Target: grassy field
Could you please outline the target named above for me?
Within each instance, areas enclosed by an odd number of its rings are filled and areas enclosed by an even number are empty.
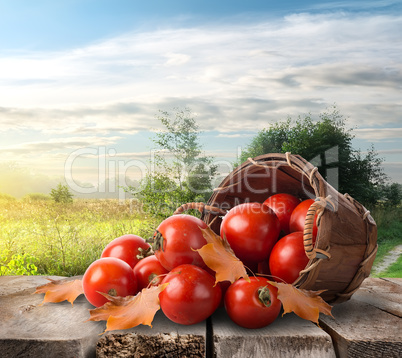
[[[37,274],[73,276],[84,273],[89,264],[99,257],[105,245],[115,238],[125,234],[136,234],[146,239],[152,235],[160,220],[139,213],[138,208],[132,206],[129,201],[120,204],[118,200],[76,200],[71,204],[58,204],[48,200],[4,200],[0,201],[0,263],[3,267],[2,274]]]
[[[83,274],[90,263],[99,258],[104,246],[116,237],[126,234],[135,234],[145,238],[151,237],[155,229],[162,219],[146,215],[140,212],[139,208],[128,201],[122,203],[116,200],[89,200],[77,199],[71,204],[58,204],[42,196],[31,196],[22,200],[13,200],[13,198],[2,196],[0,202],[0,275],[31,274],[57,275],[70,276]],[[371,212],[378,225],[378,237],[379,249],[374,266],[395,246],[402,243],[402,208],[397,209],[376,209]],[[379,276],[396,277],[402,277],[402,257],[385,272],[379,273]]]
[[[373,271],[375,271],[376,265],[380,263],[387,254],[397,245],[402,245],[402,207],[396,208],[376,208],[370,211],[376,221],[378,229],[378,243],[379,247],[373,267]],[[390,277],[402,277],[402,255],[401,257],[385,271],[377,273],[373,273],[373,276]]]

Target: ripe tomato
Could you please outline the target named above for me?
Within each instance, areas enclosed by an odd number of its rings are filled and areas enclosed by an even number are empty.
[[[154,254],[150,256],[146,257],[138,262],[138,263],[134,268],[134,273],[136,277],[138,285],[138,289],[139,291],[147,287],[151,284],[152,286],[156,286],[160,284],[164,277],[157,277],[169,272],[162,266]]]
[[[227,290],[224,301],[226,310],[232,321],[242,327],[252,329],[265,327],[273,322],[279,315],[281,308],[281,303],[277,298],[277,290],[274,286],[270,285],[268,279],[261,277],[250,277],[250,283],[242,278],[233,283]]]
[[[101,255],[102,258],[107,257],[115,257],[120,259],[128,263],[132,268],[140,261],[141,257],[136,257],[142,254],[142,252],[151,250],[151,245],[147,243],[144,239],[136,235],[128,234],[120,237],[116,238],[109,243],[104,249]]]
[[[305,253],[303,239],[303,232],[294,232],[280,239],[275,245],[271,253],[269,260],[269,266],[272,276],[278,281],[284,280],[287,283],[291,284],[299,277],[299,272],[305,268],[309,260]]]
[[[194,265],[185,264],[177,267],[170,272],[161,283],[170,283],[159,295],[161,308],[165,315],[174,322],[185,325],[191,325],[202,321],[209,317],[217,308],[220,303],[222,294],[220,286],[215,284],[215,279],[203,269]]]
[[[221,237],[225,237],[238,258],[247,266],[256,266],[257,263],[267,259],[275,243],[278,239],[280,231],[280,223],[274,212],[268,206],[258,203],[243,203],[232,208],[223,218],[220,230]]]
[[[97,259],[88,267],[83,277],[82,281],[84,293],[88,301],[94,306],[99,307],[105,304],[108,300],[98,292],[108,293],[109,295],[122,297],[130,295],[135,295],[137,292],[137,282],[133,271],[129,264],[117,258],[111,257]]]
[[[304,226],[307,213],[307,212],[310,207],[314,202],[314,200],[312,199],[308,199],[303,201],[294,209],[290,218],[290,222],[289,226],[291,232],[304,231]],[[316,222],[317,216],[315,216],[313,228],[313,241],[314,241],[317,235],[317,227]]]
[[[271,196],[263,202],[264,204],[271,208],[275,213],[280,221],[281,229],[285,234],[290,234],[289,224],[290,218],[293,211],[300,203],[299,199],[292,195],[284,193],[280,193]]]
[[[181,214],[171,216],[164,220],[158,227],[154,236],[155,244],[155,254],[162,265],[169,271],[178,266],[184,264],[193,264],[201,267],[205,267],[205,263],[197,251],[193,250],[199,249],[207,243],[200,228],[206,229],[207,225],[200,219],[189,215]]]

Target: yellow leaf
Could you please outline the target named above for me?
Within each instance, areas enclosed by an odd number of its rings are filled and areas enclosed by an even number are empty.
[[[232,283],[242,277],[248,281],[250,281],[242,262],[237,258],[226,239],[221,237],[214,232],[211,228],[208,227],[201,230],[207,242],[203,247],[197,250],[207,266],[215,272],[215,276],[216,282],[230,281]]]
[[[44,285],[37,287],[34,294],[45,293],[45,297],[41,304],[42,305],[46,302],[51,302],[55,303],[60,302],[66,300],[72,304],[79,295],[84,293],[81,280],[68,281],[62,280],[47,279],[52,282],[50,282]]]
[[[168,283],[162,285],[145,288],[135,296],[117,297],[111,296],[104,293],[100,293],[110,300],[103,306],[90,310],[90,316],[89,321],[94,321],[107,320],[106,331],[128,329],[140,325],[140,324],[152,326],[152,322],[156,312],[160,309],[159,294],[161,292],[165,289]]]
[[[319,312],[332,316],[331,312],[332,306],[328,305],[319,295],[326,290],[314,291],[299,289],[290,284],[275,282],[270,281],[270,284],[278,288],[277,298],[282,302],[284,311],[283,315],[292,311],[300,317],[304,319],[309,320],[318,324]]]

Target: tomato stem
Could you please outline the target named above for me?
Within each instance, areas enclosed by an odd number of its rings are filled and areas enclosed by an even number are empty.
[[[116,289],[113,288],[108,291],[108,295],[116,297],[117,295],[117,293]]]
[[[164,242],[164,238],[162,234],[162,233],[157,230],[156,229],[154,236],[154,244],[153,242],[154,251],[157,251],[161,249],[163,252],[164,250],[164,245],[163,247]]]
[[[261,302],[267,307],[270,307],[271,305],[271,299],[270,292],[268,286],[263,286],[265,287],[260,287],[258,290],[258,297]]]
[[[139,254],[135,256],[137,257],[136,258],[140,260],[146,257],[153,255],[154,253],[152,249],[152,247],[150,247],[146,249],[144,249],[140,247],[138,250]]]

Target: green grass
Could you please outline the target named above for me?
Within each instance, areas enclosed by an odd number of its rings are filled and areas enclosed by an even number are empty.
[[[71,204],[58,204],[48,200],[10,200],[2,198],[0,202],[0,261],[1,267],[0,274],[37,274],[70,276],[83,274],[90,263],[99,258],[104,246],[116,237],[126,234],[135,234],[147,239],[152,235],[160,220],[141,213],[138,207],[130,207],[129,201],[120,204],[118,200],[83,200],[77,199]],[[33,270],[32,265],[38,269]]]
[[[378,229],[378,243],[379,247],[373,267],[373,269],[382,261],[385,255],[398,245],[402,245],[402,207],[398,207],[396,208],[376,208],[371,210],[371,214],[376,221]],[[399,257],[397,262],[389,267],[386,271],[378,273],[379,274],[374,273],[371,275],[379,277],[397,277],[402,278],[402,257]]]
[[[393,264],[386,270],[382,272],[381,272],[380,276],[383,277],[402,278],[402,256],[399,256],[398,260]]]
[[[146,239],[152,236],[155,229],[163,219],[143,214],[138,206],[130,206],[130,202],[126,201],[122,203],[117,200],[91,200],[75,199],[72,204],[58,204],[44,196],[34,194],[19,200],[0,193],[0,275],[34,274],[72,276],[82,274],[90,264],[99,257],[105,245],[115,238],[125,234],[136,234]],[[376,208],[370,211],[378,226],[378,240],[379,248],[374,265],[378,264],[386,254],[396,246],[402,243],[402,207],[392,209]],[[375,276],[390,277],[402,277],[402,257],[385,272]]]

